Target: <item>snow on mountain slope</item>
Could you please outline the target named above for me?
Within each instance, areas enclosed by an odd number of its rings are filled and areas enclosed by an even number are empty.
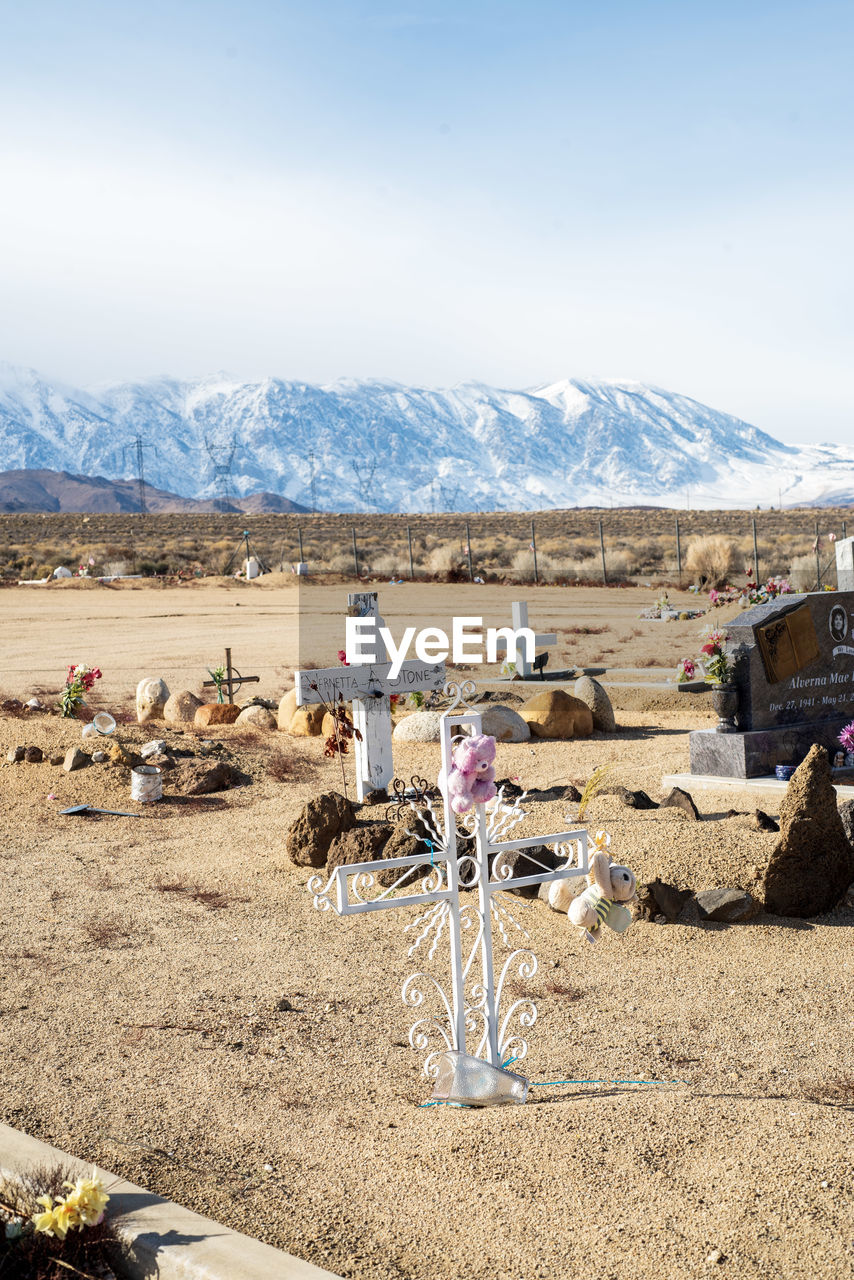
[[[309,506],[313,471],[320,509],[382,511],[509,509],[644,504],[708,507],[767,504],[854,502],[854,450],[835,445],[787,446],[746,423],[680,395],[638,383],[565,380],[536,389],[507,390],[470,382],[446,390],[406,387],[392,382],[343,380],[324,386],[273,379],[245,384],[220,374],[194,383],[165,378],[82,391],[51,384],[32,371],[0,364],[0,434],[3,469],[45,468],[118,478],[135,474],[132,440],[139,433],[152,447],[145,454],[146,478],[154,485],[198,499],[216,497],[221,484],[214,467],[232,462],[230,493],[243,496],[265,489]]]

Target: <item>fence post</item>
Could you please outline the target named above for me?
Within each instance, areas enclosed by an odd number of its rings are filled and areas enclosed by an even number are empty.
[[[301,530],[298,526],[297,531],[298,540],[299,558],[299,562],[303,563],[305,558],[304,556],[302,534]]]
[[[842,519],[842,537],[843,541],[847,536],[846,529],[846,521]]]
[[[681,545],[679,519],[676,516],[675,521],[676,545],[677,566],[678,582],[681,588],[682,580],[682,566]]]
[[[408,551],[409,557],[409,573],[410,581],[414,579],[413,553],[411,527],[407,524]]]
[[[605,552],[602,520],[598,522],[602,566],[603,584],[608,585]]]
[[[757,535],[756,520],[752,517],[752,529],[754,556],[754,572],[755,576],[754,580],[758,587],[759,579],[759,565],[758,552]]]
[[[465,522],[465,526],[467,555],[470,581],[474,580],[471,544],[469,522]]]
[[[359,573],[359,569],[357,545],[356,532],[355,525],[352,528],[352,545],[355,574],[358,579]]]
[[[533,559],[534,579],[536,585],[539,581],[535,532],[535,524],[533,520],[531,522],[531,548],[533,555]]]
[[[816,520],[815,529],[815,548],[817,579],[817,585],[816,590],[822,591],[821,568],[820,558],[819,537],[819,524]]]

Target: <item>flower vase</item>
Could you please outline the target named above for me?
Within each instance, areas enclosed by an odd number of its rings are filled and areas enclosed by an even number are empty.
[[[736,686],[729,684],[717,684],[712,691],[712,705],[719,718],[719,722],[715,728],[716,733],[734,733],[738,731],[735,722],[735,716],[738,710],[739,697]]]

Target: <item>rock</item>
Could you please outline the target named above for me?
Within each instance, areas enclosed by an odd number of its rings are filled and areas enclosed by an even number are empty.
[[[491,869],[491,878],[508,879],[538,874],[546,870],[554,870],[563,860],[556,856],[554,850],[546,846],[536,846],[530,849],[513,850],[495,855]],[[536,899],[540,885],[533,885],[510,888],[506,892],[525,898]],[[578,877],[584,883],[584,876]]]
[[[90,757],[78,747],[70,747],[66,753],[64,758],[63,765],[64,770],[68,772],[75,771],[83,767],[89,763]]]
[[[277,726],[277,718],[273,712],[258,703],[243,707],[235,722],[238,725],[243,725],[253,727],[265,731],[275,730]]]
[[[615,733],[617,728],[612,704],[608,694],[600,683],[591,677],[587,676],[580,676],[576,681],[574,687],[574,696],[586,704],[591,710],[594,729],[607,733]]]
[[[393,741],[416,742],[438,742],[440,738],[441,719],[439,713],[431,710],[420,710],[404,717],[395,725],[392,735]]]
[[[296,697],[296,689],[292,689],[285,692],[280,701],[278,706],[277,717],[277,723],[279,731],[287,731],[291,720],[297,708]]]
[[[237,770],[226,760],[191,760],[184,762],[174,770],[174,777],[170,778],[170,784],[181,794],[188,796],[202,795],[230,788],[238,779]]]
[[[138,757],[133,753],[128,752],[118,740],[110,742],[104,749],[110,761],[114,765],[131,768],[138,761]]]
[[[854,876],[854,853],[837,809],[828,756],[824,748],[816,743],[790,780],[780,810],[780,833],[769,862],[764,879],[765,904],[769,912],[782,916],[807,917],[820,914],[833,908],[841,899]]]
[[[699,812],[690,794],[679,787],[673,787],[669,793],[660,801],[659,808],[675,808],[681,810],[692,821],[697,821],[699,817]]]
[[[24,760],[27,748],[22,745],[21,745],[10,748],[7,752],[6,758],[8,762],[12,763]]]
[[[19,699],[13,698],[0,699],[0,710],[4,715],[16,717],[21,717],[28,714],[29,704],[23,704]]]
[[[294,736],[320,736],[322,729],[322,725],[327,712],[322,704],[309,704],[296,709],[290,721],[287,731]]]
[[[165,707],[170,695],[168,687],[161,678],[144,678],[139,682],[136,692],[136,701],[137,719],[140,724],[164,718]]]
[[[582,792],[572,784],[557,784],[544,789],[531,789],[528,794],[530,798],[543,802],[558,801],[577,804],[581,799]]]
[[[507,706],[498,704],[487,706],[482,714],[482,732],[493,737],[498,741],[511,742],[518,742],[527,741],[531,736],[530,727],[518,712]]]
[[[776,820],[775,820],[763,811],[757,809],[750,817],[748,825],[754,830],[773,832],[778,832],[780,828]]]
[[[109,761],[109,757],[106,751],[102,750],[93,752],[92,759],[93,763],[105,763]]]
[[[511,801],[523,795],[525,790],[516,782],[508,778],[496,780],[495,784],[497,791],[503,791],[504,801]]]
[[[366,792],[362,803],[363,807],[369,807],[381,805],[385,805],[389,803],[388,794],[386,790],[382,788],[375,788]]]
[[[519,713],[528,724],[533,736],[545,739],[560,739],[587,738],[593,733],[593,718],[591,710],[584,702],[561,689],[544,691],[533,696],[521,705]]]
[[[325,712],[322,719],[320,734],[324,739],[335,736],[335,717],[329,712]]]
[[[40,747],[34,745],[26,747],[24,758],[28,763],[39,763],[44,760],[44,756]]]
[[[219,725],[229,725],[235,723],[240,713],[240,708],[236,704],[226,703],[207,703],[199,705],[194,716],[195,727],[202,728]]]
[[[740,889],[717,888],[698,892],[695,898],[702,918],[714,921],[736,922],[747,919],[756,913],[757,906],[750,894]]]
[[[849,843],[854,847],[854,799],[846,800],[839,804],[838,809],[839,815]]]
[[[44,712],[45,708],[38,698],[34,697],[26,702],[25,706],[27,711],[30,713]]]
[[[669,922],[675,921],[692,895],[691,890],[680,890],[668,883],[656,878],[646,886],[658,911],[664,915]]]
[[[50,757],[50,762],[51,766],[58,766],[63,764],[64,758],[62,754],[56,754]]]
[[[373,823],[365,825],[356,826],[340,833],[332,840],[327,854],[326,873],[329,877],[338,866],[378,860],[382,857],[383,850],[395,830],[389,823]],[[378,872],[375,876],[375,882],[383,887],[390,887],[400,873],[399,869],[393,869],[383,875]]]
[[[193,723],[197,709],[203,705],[202,700],[189,690],[184,690],[170,695],[164,707],[163,718],[169,726],[177,726]]]
[[[347,831],[355,825],[355,816],[351,802],[338,792],[325,792],[315,797],[307,803],[290,827],[286,835],[286,850],[292,862],[300,866],[325,867],[329,848],[335,838],[342,832]]]
[[[275,1005],[275,1009],[280,1012],[296,1012],[295,1006],[291,1003],[287,997],[282,997]]]
[[[639,810],[653,810],[660,806],[643,790],[631,790],[619,785],[603,788],[598,794],[614,794],[628,807]]]
[[[634,918],[650,920],[657,913],[659,909],[652,891],[650,884],[637,883],[636,897],[630,908]]]
[[[144,760],[153,755],[162,753],[166,751],[166,740],[156,739],[146,743],[140,748],[139,755]]]
[[[146,758],[146,763],[154,766],[158,768],[163,772],[171,771],[177,767],[177,762],[167,751],[153,754]]]

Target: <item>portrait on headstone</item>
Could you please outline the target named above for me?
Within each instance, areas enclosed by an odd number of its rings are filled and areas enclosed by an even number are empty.
[[[832,637],[836,643],[842,643],[846,637],[847,633],[847,625],[848,621],[846,612],[841,605],[836,605],[831,609],[829,621],[829,629]]]

